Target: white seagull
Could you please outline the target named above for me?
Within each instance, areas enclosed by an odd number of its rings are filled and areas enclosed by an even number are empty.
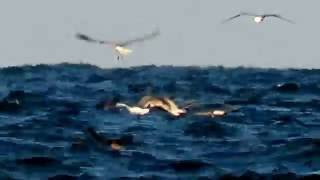
[[[238,14],[227,19],[222,22],[223,23],[230,21],[241,16],[248,16],[253,17],[254,22],[256,22],[258,24],[264,21],[264,19],[268,17],[272,17],[280,19],[290,23],[295,23],[292,20],[285,18],[278,14],[256,14],[244,12],[242,12]]]
[[[132,53],[134,51],[131,49],[127,48],[127,46],[132,45],[130,44],[141,42],[152,39],[160,34],[160,32],[158,29],[149,34],[145,34],[144,36],[138,37],[130,40],[124,41],[113,41],[97,40],[90,37],[84,34],[79,33],[75,35],[78,39],[83,40],[89,42],[101,44],[107,44],[112,46],[117,56],[117,60],[122,59],[126,56]]]

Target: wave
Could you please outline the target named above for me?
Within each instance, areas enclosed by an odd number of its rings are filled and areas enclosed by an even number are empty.
[[[0,162],[1,168],[0,177],[16,179],[34,178],[38,179],[57,179],[61,178],[78,179],[131,178],[149,178],[168,179],[201,177],[205,179],[216,178],[226,179],[231,178],[288,178],[298,179],[304,177],[317,176],[320,165],[317,161],[319,148],[319,92],[320,72],[315,69],[281,69],[206,67],[145,66],[127,68],[111,68],[105,69],[89,64],[64,64],[9,67],[0,69],[1,80],[0,85]],[[160,111],[155,111],[143,117],[135,117],[122,110],[112,108],[116,101],[134,105],[143,95],[152,95],[173,97],[179,105],[189,100],[196,102],[194,107],[189,109],[185,116],[174,118]],[[205,111],[223,106],[227,104],[237,106],[238,110],[230,112],[227,116],[218,118],[200,117],[191,114],[198,111]],[[89,126],[102,137],[103,141],[94,141],[86,132]],[[116,142],[120,143],[122,150],[115,151],[119,146],[109,145]],[[129,138],[131,143],[124,143],[123,138]],[[29,171],[33,171],[33,176],[29,176]]]

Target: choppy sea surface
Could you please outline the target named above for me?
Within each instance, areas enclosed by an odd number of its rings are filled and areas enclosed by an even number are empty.
[[[320,175],[320,70],[272,69],[246,68],[146,66],[127,68],[104,69],[88,64],[43,65],[0,68],[0,179],[140,179],[223,179],[242,178],[247,179],[277,177],[281,179],[294,179]],[[191,100],[197,102],[196,107],[189,109],[186,115],[176,118],[164,112],[154,111],[147,115],[140,117],[129,114],[125,109],[103,108],[111,101],[115,99],[133,106],[145,94],[173,97],[179,105]],[[113,150],[106,144],[99,142],[87,134],[87,128],[92,128],[104,138],[130,139],[120,151]],[[230,113],[226,116],[217,118],[195,116],[192,112],[211,110],[224,104],[237,106],[238,110]]]

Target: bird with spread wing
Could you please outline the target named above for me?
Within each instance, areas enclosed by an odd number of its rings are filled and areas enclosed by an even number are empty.
[[[92,43],[104,44],[111,45],[116,53],[117,57],[117,60],[122,59],[126,56],[132,53],[133,51],[133,50],[126,47],[135,43],[139,43],[143,42],[147,40],[150,40],[154,38],[160,34],[160,33],[159,29],[157,29],[151,33],[129,40],[125,41],[116,41],[98,40],[81,33],[76,34],[76,38]]]
[[[222,22],[223,23],[227,22],[242,16],[248,16],[253,17],[254,22],[259,23],[263,22],[266,19],[264,18],[272,17],[280,19],[290,23],[295,23],[292,20],[285,18],[282,16],[278,14],[257,14],[245,12],[242,12],[238,14],[227,19]]]

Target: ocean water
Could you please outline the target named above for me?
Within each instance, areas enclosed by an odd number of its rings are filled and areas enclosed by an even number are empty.
[[[86,64],[65,64],[12,67],[0,69],[0,97],[0,179],[118,179],[122,178],[133,179],[193,179],[197,178],[208,179],[225,179],[238,177],[248,179],[274,177],[296,179],[305,176],[320,175],[320,70],[272,69],[248,68],[145,66],[128,68],[104,69]],[[142,97],[148,94],[173,97],[178,104],[193,100],[196,106],[189,108],[187,114],[179,118],[175,118],[162,111],[153,111],[147,115],[139,117],[130,114],[124,109],[102,108],[115,99],[133,106]],[[222,106],[224,104],[238,106],[237,110],[224,117],[213,118],[195,116],[193,112],[209,110]],[[106,143],[106,139],[125,139],[123,147],[120,151],[114,150]],[[96,139],[88,134],[88,128],[97,132],[104,140]]]

